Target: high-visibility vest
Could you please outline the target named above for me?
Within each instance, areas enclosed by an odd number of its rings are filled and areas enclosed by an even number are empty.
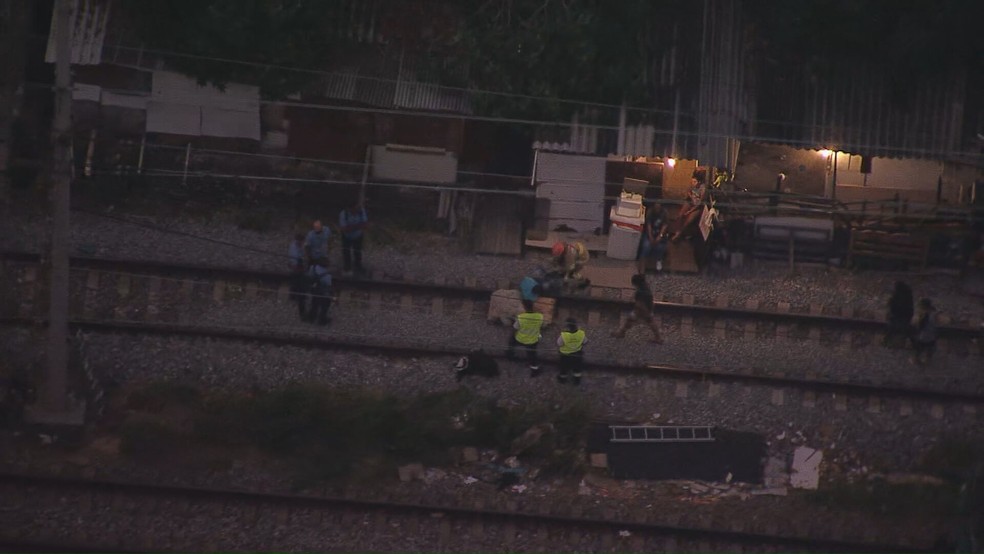
[[[519,327],[516,331],[515,336],[516,341],[522,344],[530,345],[535,344],[539,341],[540,335],[540,331],[543,321],[543,314],[536,312],[526,312],[518,315],[517,319],[519,323]]]
[[[576,353],[580,351],[585,340],[585,332],[579,328],[576,332],[570,332],[562,331],[560,336],[563,342],[563,346],[560,346],[559,351],[561,354],[568,355]]]

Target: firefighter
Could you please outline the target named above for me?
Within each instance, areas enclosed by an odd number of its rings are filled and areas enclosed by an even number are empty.
[[[556,263],[561,269],[566,284],[582,287],[591,284],[587,279],[583,278],[582,271],[584,267],[590,259],[590,255],[588,249],[581,240],[569,243],[561,242],[556,242],[552,248],[552,254]]]

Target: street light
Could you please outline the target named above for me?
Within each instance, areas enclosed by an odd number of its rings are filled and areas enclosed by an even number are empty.
[[[822,149],[818,151],[822,158],[828,158],[832,153],[832,151],[828,149]]]

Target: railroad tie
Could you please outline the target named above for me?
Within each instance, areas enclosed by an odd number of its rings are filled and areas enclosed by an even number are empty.
[[[276,301],[279,303],[285,303],[289,299],[290,291],[290,285],[287,283],[282,283],[278,288]]]
[[[693,320],[692,316],[687,315],[681,317],[680,332],[681,336],[688,337],[692,335],[693,329]]]
[[[676,382],[675,391],[675,398],[688,398],[688,383],[684,381]]]
[[[119,298],[123,299],[129,296],[131,289],[131,280],[130,275],[120,275],[117,284],[117,291]]]
[[[253,300],[256,298],[258,289],[256,282],[251,281],[246,284],[245,291],[245,298],[248,300]]]
[[[98,289],[99,289],[100,273],[94,270],[87,271],[86,288],[83,298],[83,317],[90,318],[95,315]]]
[[[213,301],[218,304],[222,304],[224,298],[226,287],[225,281],[220,280],[216,281],[213,287]]]
[[[147,307],[145,313],[145,319],[148,321],[153,321],[157,320],[160,311],[158,306],[160,291],[162,285],[161,278],[157,276],[149,277],[148,286]]]
[[[773,405],[780,406],[784,405],[784,390],[777,388],[773,388],[771,394],[771,402]]]
[[[711,398],[718,397],[721,392],[721,384],[717,383],[710,382],[708,388],[708,397]]]
[[[870,413],[881,413],[881,402],[879,398],[875,396],[870,396],[869,398],[867,410]]]
[[[812,391],[805,391],[803,395],[802,406],[806,408],[814,408],[816,404],[816,394]]]
[[[436,297],[432,299],[431,312],[435,315],[444,315],[444,299],[441,297]]]
[[[401,296],[400,309],[402,311],[409,311],[413,309],[413,296],[410,294],[405,294]]]
[[[838,396],[834,395],[834,405],[835,411],[847,411],[847,398],[844,396]]]
[[[600,325],[601,319],[601,315],[600,311],[596,310],[590,310],[588,313],[588,326],[596,326]]]
[[[369,298],[369,311],[380,311],[384,309],[383,306],[382,294],[380,290],[375,289],[370,291]]]
[[[900,409],[899,410],[900,416],[909,416],[913,414],[913,407],[911,403],[907,401],[902,401],[900,405]]]
[[[930,415],[935,419],[942,419],[945,414],[945,407],[941,404],[933,404],[930,410]]]

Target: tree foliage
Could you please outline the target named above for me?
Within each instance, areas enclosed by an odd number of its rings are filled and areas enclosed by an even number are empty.
[[[655,2],[645,0],[622,0],[615,2],[596,0],[461,0],[462,24],[451,33],[444,45],[445,62],[468,68],[464,85],[481,90],[489,90],[547,98],[566,98],[614,104],[624,101],[630,104],[647,104],[658,85],[658,71],[653,69],[671,33],[665,22],[687,14],[700,4],[678,0]],[[478,95],[480,102],[493,113],[538,111],[541,115],[562,115],[570,109],[562,103]]]
[[[943,76],[956,68],[965,68],[972,76],[984,72],[984,36],[979,27],[984,18],[984,3],[974,0],[866,0],[769,0],[744,3],[756,27],[755,34],[767,61],[791,67],[804,67],[817,74],[836,75],[836,68],[854,66],[877,68],[890,78],[898,91],[912,90],[914,83]]]
[[[298,91],[317,77],[315,73],[282,70],[274,66],[322,69],[332,57],[341,55],[346,45],[335,25],[339,3],[326,1],[284,0],[121,0],[122,7],[138,37],[147,48],[197,56],[193,57],[170,55],[165,57],[175,68],[196,78],[202,83],[210,83],[221,87],[230,82],[240,82],[259,85],[266,96],[279,97]],[[232,63],[222,60],[244,60],[253,64]]]

